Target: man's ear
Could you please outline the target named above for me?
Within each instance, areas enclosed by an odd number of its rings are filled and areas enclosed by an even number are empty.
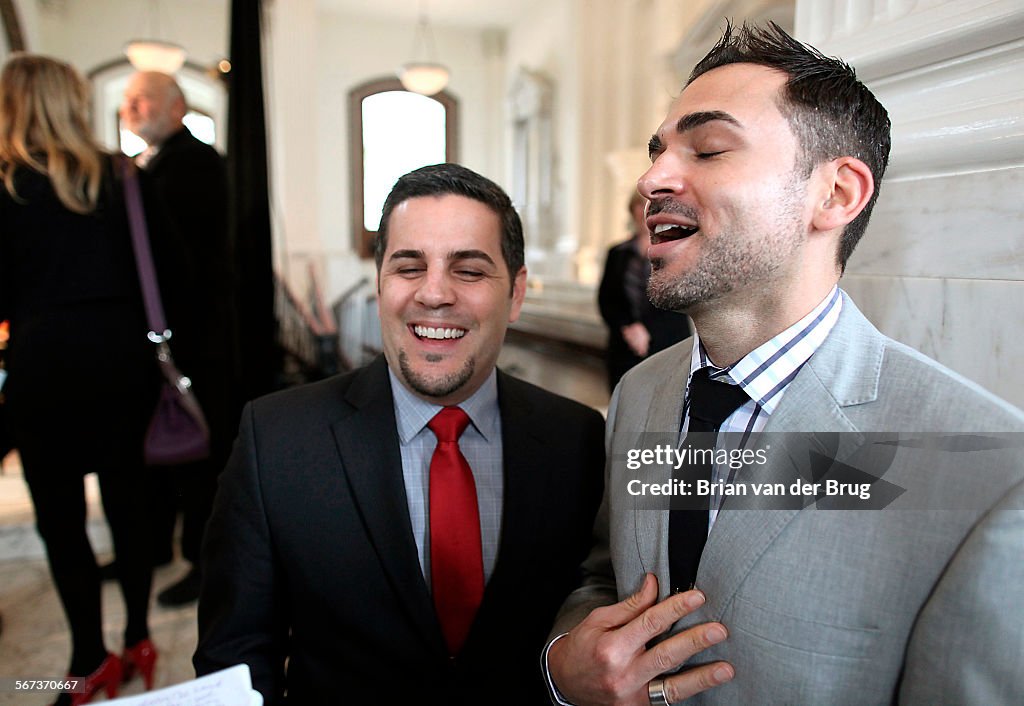
[[[874,192],[874,182],[872,173],[864,162],[854,157],[847,156],[838,158],[818,167],[825,182],[821,185],[824,196],[819,203],[815,205],[812,223],[817,230],[827,232],[844,227],[858,216],[866,206]]]
[[[521,309],[524,301],[527,284],[527,269],[524,264],[520,269],[513,280],[511,298],[512,300],[508,323],[513,323],[518,320]]]

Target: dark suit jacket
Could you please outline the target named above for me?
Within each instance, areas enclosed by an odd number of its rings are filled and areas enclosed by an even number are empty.
[[[501,539],[496,565],[468,640],[458,658],[449,658],[417,556],[409,518],[391,390],[383,356],[369,366],[346,375],[257,399],[244,410],[239,439],[224,474],[204,547],[204,584],[199,605],[200,642],[193,662],[199,675],[242,662],[249,663],[255,686],[270,704],[364,704],[402,701],[419,704],[546,704],[538,657],[558,606],[579,579],[578,566],[588,550],[603,479],[603,421],[597,412],[498,372],[498,390],[502,421],[505,490]]]
[[[195,137],[183,127],[165,141],[145,168],[155,198],[148,203],[151,230],[163,230],[165,238],[178,243],[179,261],[174,263],[171,275],[160,280],[168,322],[174,333],[171,344],[178,364],[193,381],[194,391],[202,404],[211,426],[217,466],[223,467],[237,423],[237,416],[232,377],[237,369],[233,250],[228,227],[228,187],[226,167],[222,158],[214,148]]]
[[[683,314],[656,308],[644,295],[641,302],[639,311],[634,311],[625,290],[625,276],[631,260],[644,257],[630,240],[612,247],[609,251],[598,293],[598,302],[601,315],[609,329],[607,361],[610,388],[614,388],[624,373],[644,359],[632,352],[619,330],[638,321],[644,324],[651,336],[648,357],[690,336],[689,319]]]

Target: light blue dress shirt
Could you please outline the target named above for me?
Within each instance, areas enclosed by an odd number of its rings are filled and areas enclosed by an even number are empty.
[[[476,487],[481,527],[482,553],[485,584],[493,573],[500,539],[503,493],[503,474],[501,420],[497,392],[496,371],[492,370],[490,375],[476,392],[458,406],[469,416],[470,422],[459,441],[459,446],[472,471]],[[431,584],[429,541],[429,466],[436,444],[436,437],[426,425],[443,407],[426,401],[410,392],[389,369],[402,462],[403,475],[412,528],[420,563],[428,588]]]

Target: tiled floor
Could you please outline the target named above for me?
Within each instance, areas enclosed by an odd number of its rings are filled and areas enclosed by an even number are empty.
[[[0,482],[0,612],[4,626],[0,635],[0,706],[40,706],[53,702],[54,694],[14,692],[10,678],[60,679],[68,666],[70,645],[65,619],[32,525],[32,509],[15,455],[6,460]],[[151,635],[160,653],[156,677],[158,687],[182,682],[195,677],[190,660],[196,641],[195,606],[167,610],[154,602],[150,615]],[[104,623],[108,649],[121,652],[124,621],[123,602],[116,582],[106,582],[103,589]],[[110,546],[98,508],[94,483],[89,483],[90,528],[94,546],[105,549]],[[179,563],[157,570],[154,579],[154,594],[184,574],[187,564]],[[122,696],[142,692],[142,680],[136,679],[123,687]]]

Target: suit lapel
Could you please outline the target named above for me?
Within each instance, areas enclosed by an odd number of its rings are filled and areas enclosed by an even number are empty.
[[[501,419],[503,457],[503,500],[501,533],[494,571],[485,591],[484,608],[493,595],[501,592],[507,580],[516,581],[516,568],[529,561],[524,537],[535,533],[537,524],[544,522],[541,499],[547,497],[548,480],[551,468],[544,458],[548,444],[544,429],[540,424],[541,415],[535,416],[532,404],[523,393],[519,383],[498,370],[498,394]]]
[[[869,403],[876,399],[885,340],[844,294],[843,310],[837,323],[824,342],[808,361],[787,389],[781,402],[765,427],[763,441],[772,445],[769,455],[770,462],[763,467],[754,466],[747,481],[792,483],[797,468],[808,474],[808,448],[839,458],[860,444],[863,436],[842,410],[844,406]],[[705,588],[708,598],[708,610],[713,619],[719,619],[742,583],[746,573],[792,520],[802,511],[816,512],[795,498],[790,509],[781,509],[780,498],[747,497],[731,508],[728,499],[718,516],[703,553],[696,584]]]
[[[758,496],[727,497],[710,533],[701,559],[696,584],[706,590],[709,613],[718,619],[742,583],[746,573],[792,520],[811,502],[798,497]],[[757,446],[771,445],[768,451],[769,462],[763,466],[748,466],[739,478],[750,483],[783,483],[787,490],[798,474],[807,478],[809,465],[808,447],[827,454],[831,445],[830,434],[855,431],[816,376],[805,367],[794,380],[762,434],[752,437]],[[812,434],[782,433],[802,429],[815,429]]]
[[[409,517],[393,403],[385,360],[381,355],[354,380],[346,395],[346,400],[352,407],[352,413],[334,424],[333,431],[340,458],[340,465],[346,475],[354,499],[367,532],[394,590],[403,598],[410,617],[432,649],[445,650],[433,605],[422,574]]]
[[[674,448],[678,445],[686,383],[689,372],[691,338],[676,348],[684,353],[670,368],[659,394],[655,395],[648,410],[647,418],[639,428],[645,430],[642,438],[627,442],[618,448],[652,448],[660,444],[668,443]],[[632,512],[636,547],[643,565],[646,557],[653,557],[653,566],[643,566],[644,571],[651,571],[663,578],[659,581],[659,590],[663,599],[670,591],[669,580],[668,542],[661,540],[669,535],[669,512],[640,508],[643,498],[634,496]],[[652,466],[641,479],[645,482],[661,484],[671,479],[672,469],[670,465]],[[629,433],[619,427],[616,433]]]

